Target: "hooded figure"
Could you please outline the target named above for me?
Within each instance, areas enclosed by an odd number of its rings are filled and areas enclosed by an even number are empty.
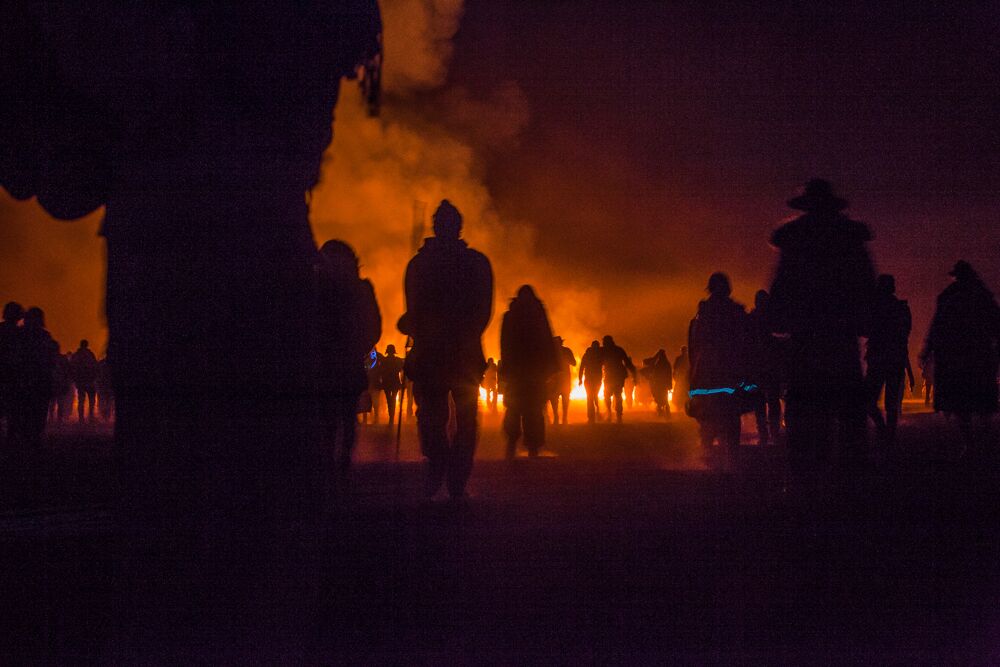
[[[515,454],[517,442],[523,432],[525,446],[531,456],[537,456],[539,450],[544,444],[545,418],[545,406],[548,396],[548,385],[552,377],[560,371],[560,354],[554,345],[550,325],[543,305],[529,285],[523,285],[518,291],[502,321],[500,339],[501,356],[500,375],[506,387],[504,429],[507,436],[507,458],[512,459]]]
[[[791,454],[798,463],[826,456],[830,444],[827,439],[834,421],[840,425],[842,454],[856,456],[861,454],[865,440],[866,400],[857,337],[867,335],[875,291],[875,271],[866,247],[872,236],[866,226],[842,214],[848,203],[834,194],[828,181],[814,179],[807,184],[803,195],[790,199],[788,205],[805,213],[774,231],[771,242],[780,252],[768,306],[771,333],[789,334],[788,387],[786,406],[787,439]]]
[[[957,415],[967,444],[973,444],[971,416],[978,415],[987,429],[989,416],[998,410],[998,347],[1000,343],[1000,310],[994,297],[968,262],[958,261],[950,273],[956,280],[938,296],[935,311],[921,359],[933,363],[934,410]]]
[[[673,387],[673,369],[665,351],[661,349],[652,357],[644,360],[641,373],[648,383],[651,395],[656,405],[657,414],[670,416],[670,409],[668,399],[668,393]]]
[[[492,268],[487,258],[460,239],[462,216],[448,200],[443,200],[433,216],[434,237],[428,238],[407,267],[404,282],[407,309],[398,324],[399,331],[412,337],[413,346],[406,358],[406,375],[414,381],[414,397],[417,404],[417,419],[422,451],[428,462],[427,494],[432,497],[446,480],[452,499],[464,499],[466,483],[471,472],[477,437],[478,389],[486,366],[481,340],[492,314],[493,284]],[[455,403],[456,429],[453,439],[448,437],[449,393]]]
[[[578,384],[585,386],[587,398],[588,423],[593,423],[600,418],[599,393],[603,380],[603,350],[599,342],[595,340],[585,352],[581,360],[578,375]]]
[[[348,244],[338,240],[330,240],[320,250],[321,260],[316,266],[318,312],[317,317],[317,362],[320,390],[323,401],[322,413],[326,429],[326,440],[331,452],[335,452],[339,434],[340,447],[336,457],[337,468],[343,473],[348,469],[355,442],[358,400],[367,385],[365,366],[367,355],[381,335],[381,317],[371,281],[360,278],[358,258]]]
[[[710,278],[707,288],[710,294],[709,298],[699,303],[697,316],[690,322],[688,342],[690,361],[690,414],[699,421],[701,441],[706,455],[710,454],[710,447],[717,438],[733,457],[737,454],[740,440],[740,411],[734,396],[736,388],[746,378],[747,362],[748,322],[744,306],[730,299],[731,287],[728,277],[722,273],[715,273]]]

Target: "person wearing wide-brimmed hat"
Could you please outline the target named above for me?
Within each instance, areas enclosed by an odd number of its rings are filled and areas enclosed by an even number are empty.
[[[998,394],[997,377],[1000,342],[1000,310],[994,297],[968,261],[958,261],[949,273],[956,280],[938,296],[936,308],[921,358],[923,362],[932,361],[934,370],[934,410],[956,415],[967,445],[975,445],[971,416],[979,415],[984,431],[988,433],[988,417],[998,410]]]
[[[835,420],[840,426],[842,454],[859,455],[865,443],[866,405],[858,338],[867,334],[869,316],[875,293],[875,269],[865,244],[872,239],[867,226],[846,216],[847,201],[835,194],[829,182],[815,178],[806,184],[803,193],[789,200],[788,205],[803,214],[774,231],[771,242],[781,253],[770,292],[769,315],[771,332],[789,335],[789,371],[786,407],[786,435],[791,454],[796,462],[824,458],[828,448],[827,437]]]

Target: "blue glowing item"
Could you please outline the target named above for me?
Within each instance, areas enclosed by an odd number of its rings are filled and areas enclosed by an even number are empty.
[[[372,350],[369,355],[370,363],[368,367],[372,369],[376,366],[377,362],[377,356],[378,354],[376,350]]]

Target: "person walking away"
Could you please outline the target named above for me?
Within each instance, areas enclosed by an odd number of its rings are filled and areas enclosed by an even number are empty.
[[[956,263],[950,274],[955,280],[937,298],[936,307],[924,348],[919,357],[923,364],[932,363],[934,384],[933,399],[934,409],[957,417],[963,440],[963,453],[982,454],[994,445],[991,438],[989,420],[998,409],[998,347],[1000,343],[1000,309],[993,295],[970,264],[964,260]],[[976,430],[973,417],[980,425]]]
[[[588,423],[593,423],[601,418],[599,393],[603,378],[603,351],[599,342],[595,340],[585,352],[581,360],[578,376],[578,384],[584,386],[586,390]]]
[[[494,359],[491,356],[487,361],[486,367],[481,385],[485,389],[487,406],[491,412],[497,412],[498,375],[498,368]]]
[[[390,426],[394,424],[397,400],[402,387],[403,379],[403,359],[397,356],[395,346],[390,344],[386,346],[386,351],[379,364],[379,383],[385,396],[388,416],[388,422]],[[402,412],[402,405],[399,410]]]
[[[52,388],[52,380],[58,347],[45,328],[44,313],[40,308],[32,307],[24,313],[24,323],[19,332],[19,340],[17,344],[19,355],[18,373],[15,384],[11,439],[18,454],[25,454],[37,451],[45,428]]]
[[[80,341],[79,348],[73,355],[71,361],[71,374],[77,393],[77,402],[78,420],[80,424],[84,424],[86,415],[89,422],[93,423],[96,404],[96,382],[98,374],[98,363],[95,355],[89,348],[89,342],[85,339]],[[88,405],[85,413],[85,400]]]
[[[783,355],[782,340],[770,332],[767,309],[769,295],[766,290],[758,290],[755,295],[755,306],[748,316],[751,348],[748,355],[751,381],[758,386],[760,398],[755,407],[755,414],[759,445],[765,446],[778,441],[782,419],[782,383]]]
[[[549,394],[548,394],[553,416],[553,425],[558,424],[560,419],[559,414],[559,405],[562,404],[562,424],[568,424],[568,408],[570,404],[570,395],[572,387],[572,368],[577,366],[577,361],[571,349],[565,346],[563,339],[559,336],[554,336],[553,343],[557,348],[559,363],[559,370],[550,380]]]
[[[371,282],[360,277],[358,259],[352,248],[341,240],[330,240],[322,246],[315,270],[317,303],[316,322],[317,339],[316,346],[321,419],[324,424],[327,453],[333,460],[332,467],[342,475],[350,468],[356,437],[358,399],[368,384],[365,367],[368,353],[381,337],[381,316]]]
[[[656,407],[656,411],[658,415],[669,417],[671,413],[668,398],[669,392],[673,387],[673,370],[665,351],[661,349],[652,357],[644,360],[644,366],[641,373],[645,378],[649,386],[651,395]]]
[[[461,238],[462,215],[448,200],[443,200],[433,215],[434,236],[426,239],[407,267],[404,280],[406,311],[397,324],[401,332],[412,337],[413,346],[406,359],[405,372],[414,382],[418,430],[422,451],[428,462],[425,492],[431,498],[446,482],[449,496],[456,501],[465,499],[465,488],[472,470],[477,438],[478,391],[486,365],[481,338],[491,318],[493,301],[493,273],[489,260],[481,253],[469,247]],[[448,434],[449,395],[454,402],[456,427],[453,439]]]
[[[71,372],[70,354],[60,354],[55,355],[53,366],[52,396],[49,408],[49,422],[55,424],[63,424],[72,411],[73,391]],[[56,342],[57,350],[60,345]]]
[[[866,347],[865,361],[867,365],[865,378],[868,394],[868,411],[879,432],[880,439],[888,448],[894,445],[896,431],[902,407],[904,385],[909,362],[908,340],[912,325],[911,311],[906,301],[898,299],[895,295],[895,281],[893,275],[883,274],[877,277],[876,287],[877,291]],[[879,408],[878,402],[884,388],[885,415]]]
[[[769,303],[771,332],[788,336],[788,384],[786,402],[786,439],[795,468],[825,462],[831,447],[830,434],[838,427],[841,458],[853,461],[864,455],[866,440],[866,400],[858,339],[867,334],[875,293],[875,270],[866,245],[872,238],[867,226],[844,215],[847,202],[834,194],[830,183],[819,178],[807,182],[803,194],[788,201],[789,206],[804,213],[776,230],[770,242],[780,252]]]
[[[616,344],[610,335],[606,335],[603,339],[602,356],[604,375],[605,406],[608,413],[608,422],[612,420],[612,403],[614,403],[614,410],[619,424],[622,420],[625,379],[631,375],[634,382],[637,371],[630,358],[624,350]]]
[[[699,303],[697,316],[690,322],[688,344],[691,372],[690,407],[692,415],[699,423],[701,444],[707,459],[711,458],[713,442],[717,441],[726,450],[731,462],[736,462],[740,440],[740,410],[735,397],[738,386],[744,381],[747,371],[747,350],[748,324],[744,305],[731,300],[731,283],[725,273],[713,273],[708,283],[709,298]]]
[[[515,458],[517,444],[523,433],[523,442],[531,457],[537,456],[545,441],[545,414],[548,391],[552,377],[560,372],[562,364],[560,349],[554,345],[550,325],[543,305],[530,285],[523,285],[512,300],[509,309],[502,318],[500,342],[502,364],[501,368],[502,378],[506,385],[504,427],[507,438],[507,460]]]

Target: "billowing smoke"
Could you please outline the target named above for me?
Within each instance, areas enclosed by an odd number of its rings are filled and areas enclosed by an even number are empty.
[[[353,88],[345,82],[337,112],[333,142],[325,157],[320,183],[311,195],[311,218],[318,243],[338,237],[353,245],[362,260],[362,273],[373,280],[384,318],[382,346],[391,342],[400,347],[403,339],[394,326],[403,309],[402,277],[413,248],[414,219],[423,219],[425,236],[430,234],[430,218],[440,199],[449,198],[464,215],[464,239],[487,254],[493,263],[497,289],[494,320],[485,340],[488,354],[496,355],[498,323],[507,301],[521,284],[532,283],[547,306],[554,328],[578,351],[594,337],[602,323],[598,293],[541,261],[534,252],[533,227],[497,217],[476,153],[514,142],[530,116],[527,101],[515,82],[506,82],[480,100],[461,90],[428,92],[443,86],[451,50],[450,41],[458,26],[463,3],[452,0],[383,0],[386,98],[380,118],[366,118]]]
[[[354,246],[361,258],[364,274],[373,280],[383,313],[383,338],[379,345],[404,343],[394,324],[403,310],[402,278],[411,254],[415,202],[423,202],[428,235],[432,211],[443,197],[453,201],[465,215],[465,239],[492,259],[497,287],[494,319],[486,338],[487,353],[496,356],[499,318],[519,284],[532,283],[546,304],[555,329],[579,352],[603,325],[598,293],[582,279],[542,262],[534,252],[534,228],[497,217],[476,156],[514,144],[530,116],[527,101],[515,82],[506,82],[482,98],[445,85],[452,44],[462,13],[462,0],[382,0],[385,54],[383,115],[368,119],[352,82],[344,82],[334,125],[334,139],[325,156],[320,183],[312,194],[311,216],[317,242],[339,237]],[[46,309],[50,329],[64,347],[74,347],[80,338],[90,338],[96,348],[103,349],[107,334],[102,313],[104,264],[103,242],[97,234],[101,212],[71,223],[54,222],[33,202],[15,202],[3,192],[0,196],[0,243],[5,258],[0,263],[0,298]]]

